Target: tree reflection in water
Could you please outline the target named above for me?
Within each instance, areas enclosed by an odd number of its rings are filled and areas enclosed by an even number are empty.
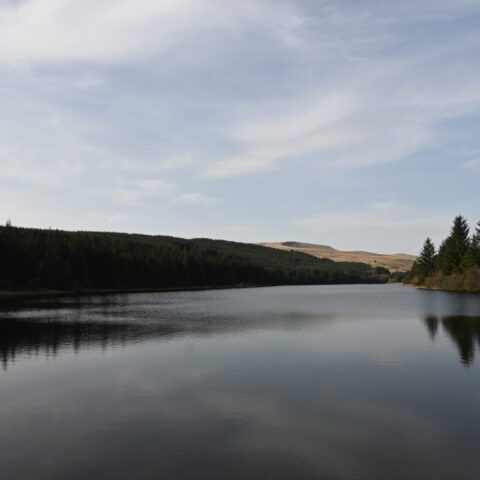
[[[438,317],[430,315],[430,316],[425,317],[424,321],[430,336],[432,340],[434,340],[438,332],[439,322]]]
[[[90,349],[122,347],[129,343],[133,343],[153,338],[167,338],[182,333],[188,325],[173,324],[169,325],[158,323],[137,323],[108,321],[104,322],[94,321],[72,321],[27,319],[0,317],[0,361],[4,370],[19,356],[34,357],[41,355],[54,357],[61,351],[71,350],[77,353],[83,349]],[[430,315],[422,319],[432,340],[438,339],[440,324],[444,333],[453,343],[457,349],[462,363],[468,366],[474,362],[476,349],[480,348],[480,316],[449,316],[441,317]]]
[[[475,350],[480,347],[480,317],[462,316],[447,316],[442,318],[434,316],[428,316],[423,319],[431,339],[435,339],[440,323],[447,336],[455,345],[459,353],[461,361],[464,365],[471,365],[475,358]]]
[[[177,333],[178,329],[161,325],[154,326],[150,325],[119,322],[73,322],[53,320],[49,321],[36,321],[25,319],[0,318],[0,359],[4,371],[19,356],[28,357],[42,355],[55,357],[61,351],[71,350],[77,353],[83,349],[100,348],[104,349],[125,346],[125,344],[144,340],[148,338],[169,336]]]

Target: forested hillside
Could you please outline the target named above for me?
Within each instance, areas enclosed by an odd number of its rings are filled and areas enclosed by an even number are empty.
[[[205,239],[186,240],[172,237],[117,233],[77,232],[20,228],[9,225],[0,227],[0,289],[43,288],[67,290],[78,289],[126,289],[192,287],[251,285],[315,284],[342,283],[370,283],[385,282],[388,278],[388,270],[360,263],[340,262],[316,258],[302,253],[279,251],[256,245]]]
[[[437,250],[431,239],[427,238],[420,253],[411,270],[406,277],[405,282],[411,284],[428,288],[437,289],[467,291],[480,291],[480,221],[471,236],[470,229],[465,218],[458,215],[454,220],[449,236],[443,241]]]

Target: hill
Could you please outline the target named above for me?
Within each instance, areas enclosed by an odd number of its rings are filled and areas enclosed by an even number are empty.
[[[328,246],[318,245],[299,242],[271,242],[269,243],[259,243],[259,245],[281,250],[287,250],[305,253],[318,258],[325,258],[337,262],[359,262],[368,264],[374,267],[382,267],[394,272],[404,272],[409,271],[415,260],[414,256],[406,254],[381,254],[362,251],[340,251]]]
[[[328,250],[335,250],[335,249],[329,246],[324,245],[320,245],[302,242],[290,241],[286,242],[282,242],[281,245],[283,246],[297,248],[301,249],[310,248],[314,248]]]
[[[0,228],[0,289],[44,288],[60,290],[170,288],[257,285],[321,284],[338,283],[377,283],[387,281],[389,274],[387,270],[356,262],[334,262],[330,260],[316,258],[301,252],[280,251],[257,245],[209,239],[183,239],[174,237],[102,232],[75,232],[22,228],[7,226]]]

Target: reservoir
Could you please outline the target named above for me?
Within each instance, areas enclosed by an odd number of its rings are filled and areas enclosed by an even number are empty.
[[[355,480],[477,480],[480,476],[480,295],[420,290],[397,285],[326,285],[69,297],[33,298],[0,306],[0,478],[7,480],[162,479]]]

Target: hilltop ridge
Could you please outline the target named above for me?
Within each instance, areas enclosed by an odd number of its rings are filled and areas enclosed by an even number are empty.
[[[303,242],[291,241],[287,241],[280,244],[283,246],[297,248],[302,249],[309,248],[313,248],[329,250],[337,250],[330,246],[314,244]]]
[[[299,252],[311,255],[317,258],[324,258],[332,260],[336,262],[356,262],[365,263],[374,267],[383,267],[392,272],[406,272],[410,270],[415,260],[415,256],[401,253],[393,254],[382,254],[365,251],[345,251],[337,250],[330,246],[313,244],[304,242],[288,241],[286,242],[265,242],[257,244],[263,246],[281,250],[287,250]]]

